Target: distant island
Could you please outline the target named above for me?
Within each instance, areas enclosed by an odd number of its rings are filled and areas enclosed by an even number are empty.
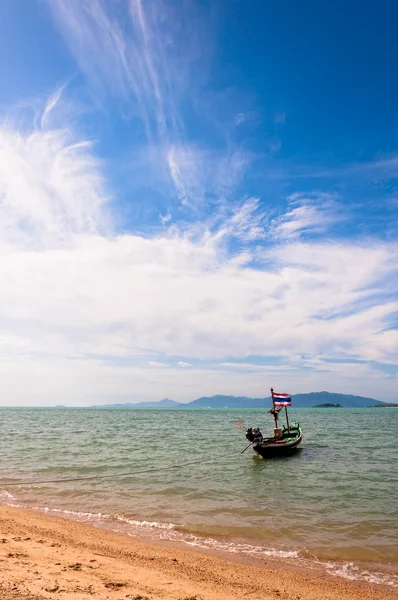
[[[91,408],[122,408],[120,409],[129,408],[139,409],[156,408],[177,408],[187,406],[187,405],[166,398],[159,401],[150,402],[128,403],[123,403],[100,405],[95,405]]]
[[[108,408],[117,409],[205,409],[217,409],[230,408],[245,409],[260,408],[264,409],[272,406],[272,401],[270,396],[265,398],[252,398],[244,396],[216,395],[209,397],[201,397],[193,401],[186,403],[180,403],[166,398],[157,402],[122,403],[99,405],[92,406],[92,408],[104,409]],[[390,407],[394,405],[388,403],[365,397],[322,391],[303,394],[298,394],[292,395],[292,408],[334,407],[356,408],[373,407]]]
[[[376,404],[371,406],[371,408],[398,408],[398,403],[385,403],[381,404]]]

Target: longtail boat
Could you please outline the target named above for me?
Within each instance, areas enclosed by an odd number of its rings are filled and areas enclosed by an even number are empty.
[[[294,420],[289,422],[287,407],[291,405],[291,398],[289,394],[282,394],[276,393],[271,387],[272,407],[269,412],[273,416],[275,425],[272,436],[264,437],[258,427],[251,427],[246,430],[246,437],[250,444],[246,449],[251,446],[256,453],[263,458],[268,458],[276,456],[281,456],[290,454],[296,451],[303,437],[299,422]],[[285,409],[286,425],[279,427],[278,424],[279,414],[283,407]]]

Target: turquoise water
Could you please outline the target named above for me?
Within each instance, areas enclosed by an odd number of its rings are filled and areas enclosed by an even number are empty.
[[[240,455],[247,444],[243,431],[234,429],[234,421],[241,416],[247,425],[258,425],[265,434],[272,429],[272,421],[265,411],[205,410],[201,411],[175,410],[0,409],[1,433],[0,499],[7,503],[58,511],[76,518],[136,535],[180,541],[188,544],[260,556],[280,556],[289,561],[321,561],[328,570],[347,576],[398,584],[394,565],[398,565],[397,441],[398,409],[303,409],[290,411],[291,418],[299,419],[304,435],[302,447],[293,457],[262,460],[254,457],[251,449]],[[32,484],[28,482],[93,477],[87,480]]]

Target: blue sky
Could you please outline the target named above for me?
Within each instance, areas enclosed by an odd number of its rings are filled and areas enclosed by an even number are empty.
[[[0,4],[0,202],[1,264],[0,336],[2,404],[88,404],[115,401],[157,400],[165,396],[184,402],[213,393],[265,395],[270,386],[292,393],[326,389],[395,401],[398,369],[397,294],[398,132],[396,67],[398,48],[394,26],[398,11],[394,2],[241,2],[60,0],[17,1]]]

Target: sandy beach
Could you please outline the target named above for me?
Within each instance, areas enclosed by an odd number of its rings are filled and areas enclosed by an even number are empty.
[[[37,600],[56,598],[68,600],[104,599],[127,600],[258,600],[335,600],[339,599],[390,600],[398,598],[398,592],[381,586],[361,584],[315,572],[303,572],[286,568],[280,563],[249,564],[242,561],[189,550],[146,543],[92,526],[23,509],[0,506],[0,596],[2,600]]]

